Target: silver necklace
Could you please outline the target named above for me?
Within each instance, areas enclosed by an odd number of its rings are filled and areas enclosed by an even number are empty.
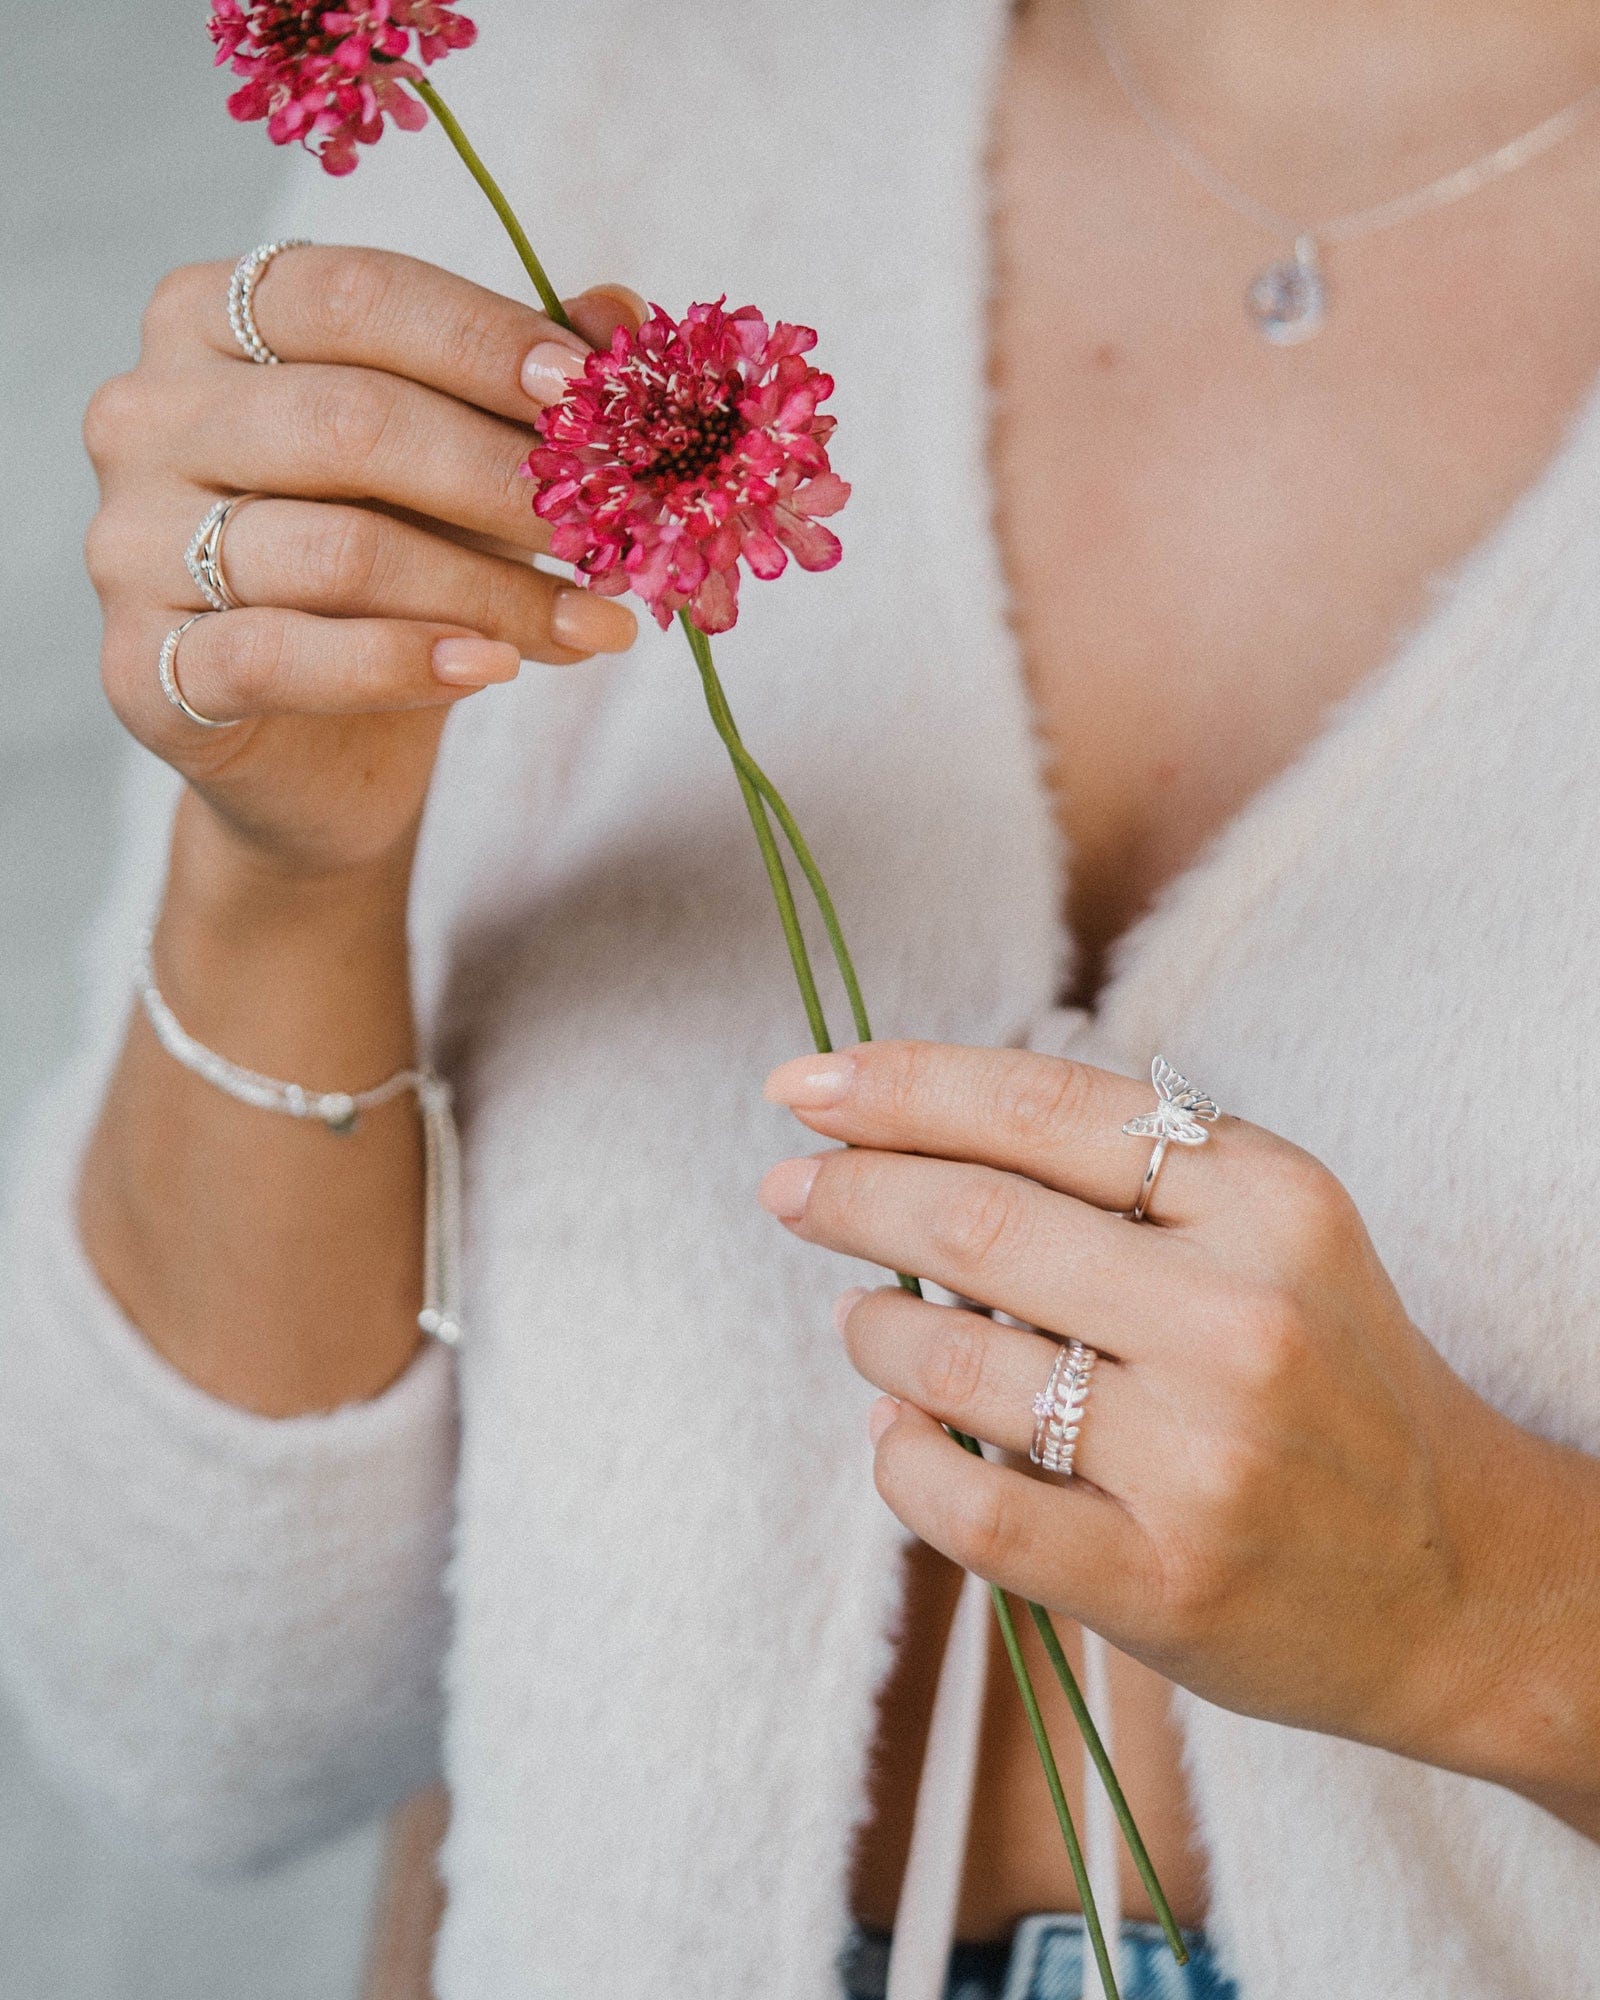
[[[1383,202],[1313,224],[1288,217],[1250,195],[1222,174],[1184,134],[1173,126],[1134,73],[1097,0],[1084,0],[1084,13],[1107,68],[1141,121],[1177,164],[1221,203],[1291,246],[1289,254],[1265,267],[1247,289],[1246,302],[1252,321],[1265,339],[1277,345],[1293,345],[1313,337],[1325,323],[1329,293],[1323,266],[1324,249],[1384,231],[1461,200],[1513,172],[1570,137],[1600,101],[1600,85],[1496,150],[1423,186]]]

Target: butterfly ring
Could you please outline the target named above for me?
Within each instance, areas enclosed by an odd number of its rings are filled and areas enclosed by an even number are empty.
[[[1217,1104],[1172,1067],[1162,1056],[1157,1055],[1151,1064],[1151,1079],[1158,1100],[1154,1111],[1127,1121],[1121,1128],[1126,1135],[1151,1138],[1155,1141],[1138,1196],[1129,1214],[1131,1220],[1142,1221],[1168,1148],[1173,1143],[1189,1146],[1203,1145],[1210,1136],[1205,1127],[1220,1116]]]

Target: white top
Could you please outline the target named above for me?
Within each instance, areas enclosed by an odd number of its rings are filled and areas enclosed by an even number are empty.
[[[856,1271],[773,1228],[751,1199],[761,1169],[794,1146],[792,1121],[759,1100],[765,1068],[804,1046],[803,1022],[740,802],[678,637],[648,634],[632,659],[565,672],[535,667],[452,717],[420,865],[414,914],[425,1012],[461,1098],[468,1158],[468,1341],[456,1364],[432,1350],[385,1397],[327,1418],[274,1422],[215,1405],[159,1362],[99,1290],[73,1238],[69,1192],[88,1114],[124,1014],[174,788],[140,768],[116,893],[98,935],[87,1051],[20,1161],[0,1294],[0,1666],[56,1758],[121,1819],[208,1864],[274,1855],[400,1796],[432,1773],[445,1660],[444,1763],[455,1798],[438,1981],[441,2000],[632,2000],[830,2000],[878,1688],[891,1659],[903,1534],[871,1486],[861,1384],[829,1325],[828,1302]],[[1062,880],[990,537],[983,382],[985,114],[1008,13],[1004,0],[701,0],[662,25],[649,0],[544,9],[486,0],[481,48],[440,75],[565,289],[617,274],[675,305],[721,291],[816,325],[838,386],[838,465],[855,483],[840,570],[752,589],[719,658],[743,730],[792,800],[836,890],[881,1032],[1068,1048],[1136,1074],[1158,1046],[1231,1108],[1312,1148],[1351,1188],[1412,1315],[1475,1388],[1542,1433],[1600,1449],[1599,994],[1593,958],[1600,876],[1600,404],[1404,648],[1130,935],[1094,1023],[1060,1012]],[[1539,2000],[1591,1991],[1600,1849],[1508,1791],[1180,1697],[1190,1779],[1212,1875],[1212,1931],[1247,2000]],[[514,290],[518,269],[437,134],[387,140],[350,184],[315,183],[293,222],[308,235],[397,243]],[[439,1588],[454,1493],[450,1642]]]

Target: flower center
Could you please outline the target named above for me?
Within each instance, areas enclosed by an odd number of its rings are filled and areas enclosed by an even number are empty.
[[[254,38],[264,45],[308,45],[313,38],[312,31],[319,8],[305,0],[289,0],[289,4],[273,5],[258,8],[252,26]]]
[[[322,29],[320,19],[328,0],[270,0],[255,9],[251,27],[252,37],[263,50],[276,47],[286,49],[291,56],[330,55],[336,52],[343,37]]]
[[[657,389],[637,412],[627,455],[640,473],[666,487],[703,478],[721,465],[747,427],[736,406],[744,387],[737,374],[683,379],[675,375]]]

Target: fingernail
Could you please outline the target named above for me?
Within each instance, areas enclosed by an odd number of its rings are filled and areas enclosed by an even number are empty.
[[[452,685],[481,686],[513,680],[520,671],[521,661],[518,649],[513,645],[476,636],[452,636],[437,641],[432,652],[432,669],[439,680]]]
[[[811,1189],[821,1164],[820,1159],[788,1159],[773,1167],[764,1178],[758,1191],[758,1200],[766,1211],[783,1221],[799,1220],[804,1214]]]
[[[894,1422],[900,1412],[901,1404],[894,1398],[885,1395],[876,1401],[868,1413],[868,1427],[872,1443],[875,1448],[886,1431]]]
[[[572,651],[617,653],[629,649],[637,635],[637,620],[626,606],[579,587],[565,587],[556,592],[551,611],[551,634],[557,643]]]
[[[641,294],[626,285],[614,283],[607,283],[591,288],[584,296],[588,298],[607,298],[622,302],[640,325],[650,316],[651,307]]]
[[[520,378],[527,395],[544,404],[559,401],[564,395],[570,382],[584,372],[585,356],[562,342],[547,340],[534,346],[525,357],[520,370]]]
[[[807,1056],[788,1061],[771,1073],[764,1087],[764,1095],[768,1101],[791,1108],[829,1108],[841,1102],[853,1086],[856,1072],[856,1059],[848,1053],[834,1052],[825,1057]]]
[[[868,1287],[858,1286],[846,1291],[836,1300],[832,1310],[836,1327],[842,1335],[846,1321],[856,1304],[867,1295]]]
[[[610,348],[619,327],[625,327],[630,334],[650,316],[650,307],[637,293],[622,285],[608,283],[591,288],[568,304],[569,315],[583,336],[599,349]]]

